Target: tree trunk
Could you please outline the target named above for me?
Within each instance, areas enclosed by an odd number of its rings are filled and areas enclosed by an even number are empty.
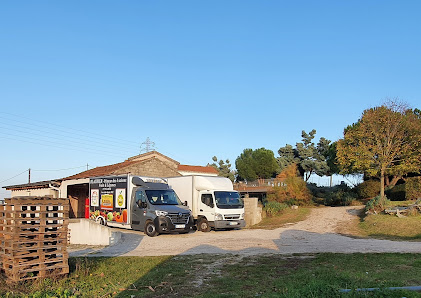
[[[384,180],[385,173],[384,169],[381,169],[380,178],[380,196],[383,198],[385,195],[385,188],[384,184],[385,180],[384,182],[385,178]]]
[[[389,186],[393,186],[392,187],[396,185],[396,183],[403,177],[401,176],[394,176],[389,184]]]

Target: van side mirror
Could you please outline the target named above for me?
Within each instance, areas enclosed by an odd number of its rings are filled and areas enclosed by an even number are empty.
[[[185,200],[183,205],[185,206],[188,206],[187,200],[186,202]]]
[[[141,208],[147,208],[147,203],[145,202],[143,202],[139,200],[137,203],[138,207]]]

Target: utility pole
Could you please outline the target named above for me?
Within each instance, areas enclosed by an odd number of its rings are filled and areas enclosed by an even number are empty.
[[[29,167],[28,172],[28,183],[31,183],[31,170]]]
[[[86,165],[88,171],[89,167],[88,162]]]

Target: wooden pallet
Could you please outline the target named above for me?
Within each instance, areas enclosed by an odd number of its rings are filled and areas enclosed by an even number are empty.
[[[54,275],[66,274],[69,272],[67,247],[68,243],[69,200],[65,199],[55,199],[47,197],[16,197],[5,200],[5,205],[0,205],[0,267],[4,272],[7,278],[12,281],[17,281],[29,279],[41,278]]]

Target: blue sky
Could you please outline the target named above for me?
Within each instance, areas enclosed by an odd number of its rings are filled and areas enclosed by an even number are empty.
[[[0,157],[0,186],[27,183],[27,173],[11,178],[31,167],[32,181],[60,178],[83,170],[83,165],[100,166],[115,163],[139,153],[140,144],[148,137],[155,143],[157,150],[185,164],[206,165],[214,155],[233,161],[246,148],[266,148],[275,151],[286,144],[294,144],[300,140],[301,130],[317,129],[316,139],[322,136],[334,141],[341,138],[344,127],[356,121],[364,109],[378,105],[386,98],[397,97],[415,107],[421,108],[420,92],[421,65],[420,18],[421,2],[417,1],[1,1],[0,6]]]

